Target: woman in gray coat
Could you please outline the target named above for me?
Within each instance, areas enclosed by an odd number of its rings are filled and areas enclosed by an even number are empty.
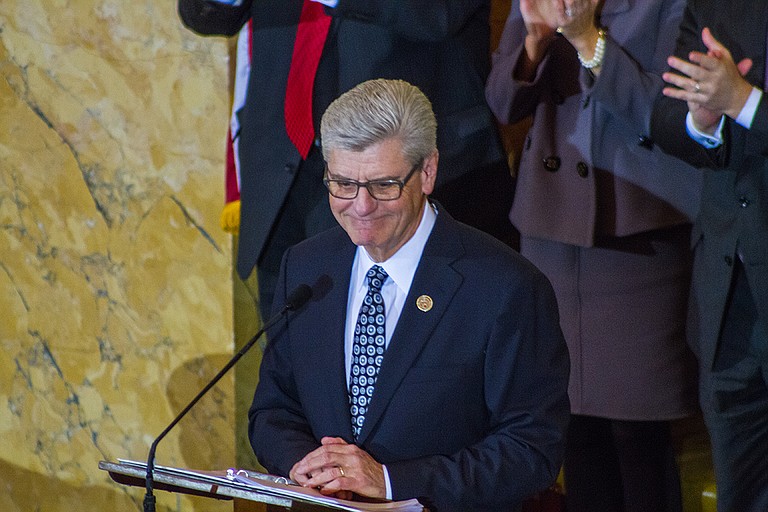
[[[691,265],[689,245],[690,223],[698,206],[700,176],[694,169],[662,153],[648,136],[652,103],[662,87],[661,73],[673,45],[685,1],[673,0],[514,0],[487,84],[486,97],[499,121],[512,124],[532,115],[534,120],[524,143],[511,218],[521,234],[521,252],[547,275],[555,287],[561,314],[561,323],[571,354],[570,400],[572,413],[564,466],[568,511],[680,511],[680,486],[669,431],[669,421],[696,412],[695,364],[683,338]]]

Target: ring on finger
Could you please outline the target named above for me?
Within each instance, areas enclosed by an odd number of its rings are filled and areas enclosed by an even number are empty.
[[[343,467],[341,466],[337,466],[338,469],[341,477],[345,477],[345,473]]]
[[[701,91],[701,86],[699,82],[698,81],[694,81],[694,92],[696,93],[700,93]]]
[[[565,11],[565,15],[568,17],[573,17],[573,12],[571,8],[566,8]]]

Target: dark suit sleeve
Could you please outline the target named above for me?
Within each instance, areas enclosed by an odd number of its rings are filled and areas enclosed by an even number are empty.
[[[328,12],[335,16],[352,18],[389,28],[405,39],[428,42],[441,42],[460,32],[472,17],[483,14],[487,22],[489,0],[418,0],[402,1],[380,0],[339,0],[338,6]]]
[[[768,158],[768,91],[768,87],[764,84],[763,95],[753,119],[752,125],[746,136],[747,142],[747,148],[753,152],[765,158]]]
[[[259,388],[249,412],[249,441],[260,463],[274,474],[288,476],[293,465],[320,445],[316,439],[302,410],[295,384],[293,367],[288,336],[284,336],[285,322],[270,330],[267,344],[260,367]],[[291,251],[289,248],[284,257],[280,274],[282,278],[276,287],[273,305],[285,305],[286,297],[285,267]],[[273,314],[281,306],[273,306]]]
[[[486,405],[490,413],[490,429],[486,436],[474,444],[455,452],[412,459],[387,464],[395,499],[429,496],[426,504],[438,510],[454,510],[479,508],[500,509],[511,502],[518,502],[541,489],[543,482],[554,482],[561,464],[562,444],[569,413],[569,405],[566,391],[569,371],[567,350],[560,329],[555,296],[548,281],[539,273],[534,281],[514,294],[499,310],[492,336],[487,346],[484,381]]]
[[[178,0],[178,11],[181,19],[185,26],[197,33],[203,35],[212,35],[233,36],[238,32],[251,16],[251,6],[252,0],[244,0],[240,6],[232,6],[206,0]]]
[[[721,167],[725,161],[725,147],[713,150],[707,149],[693,140],[688,134],[686,128],[686,117],[688,110],[686,102],[659,95],[654,105],[651,118],[651,137],[665,152],[698,167]],[[693,50],[702,51],[701,35],[702,27],[689,2],[686,7],[681,24],[674,54],[686,60],[689,52]]]

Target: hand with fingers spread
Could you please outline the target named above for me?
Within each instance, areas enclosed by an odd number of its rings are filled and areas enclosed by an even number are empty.
[[[290,472],[290,477],[304,487],[318,488],[321,493],[345,499],[350,499],[352,493],[375,498],[386,498],[386,490],[383,466],[375,460],[366,452],[354,444],[350,444],[340,438],[334,437],[323,437],[321,441],[321,446],[308,454],[301,460],[294,465]]]
[[[707,53],[692,51],[689,55],[689,61],[673,56],[668,57],[668,65],[680,73],[667,72],[662,75],[664,81],[676,87],[667,87],[663,89],[663,94],[669,97],[682,100],[687,102],[696,127],[704,132],[713,133],[723,114],[735,119],[745,104],[753,88],[743,77],[752,68],[752,60],[747,58],[735,63],[731,54],[712,34],[709,28],[703,28],[702,33],[702,41],[707,49]]]

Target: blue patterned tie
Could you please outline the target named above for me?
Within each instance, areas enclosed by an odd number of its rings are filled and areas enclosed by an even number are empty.
[[[372,395],[385,350],[385,307],[381,289],[388,276],[382,267],[375,265],[367,271],[368,290],[360,310],[355,330],[352,348],[352,358],[349,395],[352,426],[355,439],[359,436]]]

